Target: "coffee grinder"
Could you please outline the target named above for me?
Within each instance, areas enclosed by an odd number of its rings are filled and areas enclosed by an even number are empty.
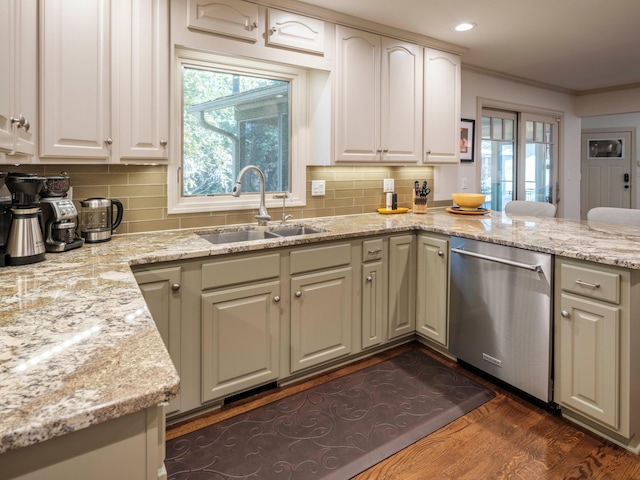
[[[6,265],[22,265],[34,263],[45,260],[45,249],[43,237],[42,213],[39,203],[39,193],[44,186],[46,180],[34,174],[10,173],[5,178],[5,185],[11,193],[11,220],[5,248]]]
[[[69,176],[65,172],[61,172],[59,176],[46,177],[45,186],[40,193],[44,222],[45,247],[47,252],[55,253],[67,251],[84,245],[84,239],[76,236],[78,213],[72,201],[66,197],[70,186]]]

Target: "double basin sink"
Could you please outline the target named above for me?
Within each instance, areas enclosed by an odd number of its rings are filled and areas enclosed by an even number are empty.
[[[213,244],[220,244],[261,240],[312,234],[321,233],[326,230],[313,228],[304,225],[300,226],[279,226],[270,228],[265,230],[261,229],[245,229],[239,230],[200,234],[201,237]]]

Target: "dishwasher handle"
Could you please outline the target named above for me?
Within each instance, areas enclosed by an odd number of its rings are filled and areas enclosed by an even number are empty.
[[[482,254],[468,251],[458,248],[451,248],[451,252],[482,259],[491,261],[519,268],[530,270],[536,272],[541,272],[543,268],[539,265],[533,265],[512,261],[506,259],[489,256]]]

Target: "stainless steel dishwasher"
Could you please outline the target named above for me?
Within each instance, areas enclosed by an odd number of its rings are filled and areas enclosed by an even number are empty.
[[[456,237],[452,237],[451,243],[450,328],[450,340],[449,351],[460,360],[489,374],[546,403],[550,403],[552,399],[552,278],[553,257],[548,254]]]

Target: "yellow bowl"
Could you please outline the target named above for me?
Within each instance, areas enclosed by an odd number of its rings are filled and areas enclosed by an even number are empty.
[[[461,193],[453,193],[452,196],[453,201],[458,205],[461,210],[468,211],[472,211],[476,210],[483,204],[485,200],[485,194]]]

